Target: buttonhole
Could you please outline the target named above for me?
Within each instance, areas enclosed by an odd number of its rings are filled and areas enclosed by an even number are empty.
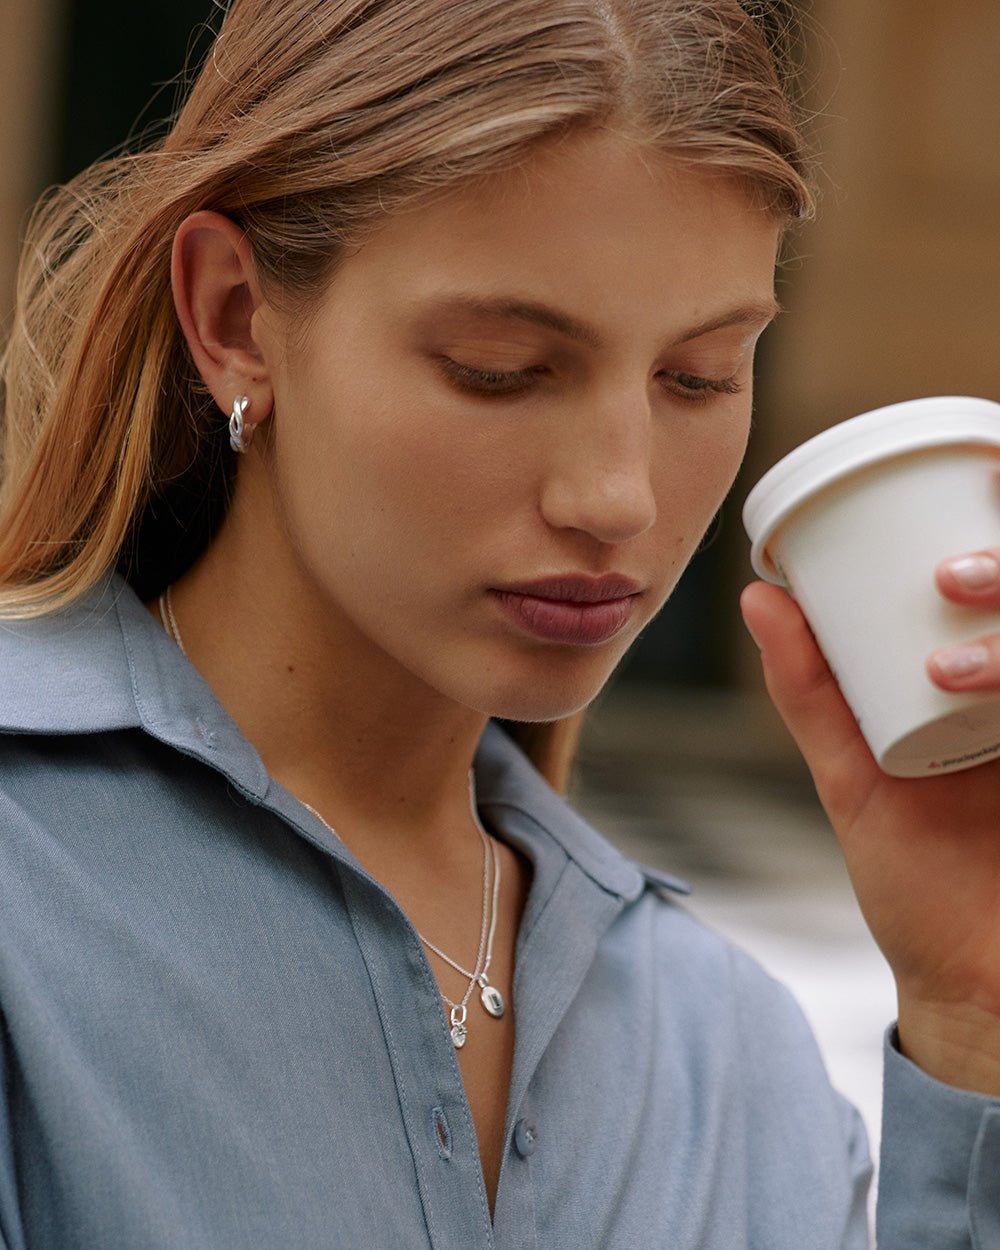
[[[452,1156],[452,1137],[447,1117],[442,1107],[434,1107],[431,1112],[432,1130],[439,1155],[443,1160],[450,1160]]]

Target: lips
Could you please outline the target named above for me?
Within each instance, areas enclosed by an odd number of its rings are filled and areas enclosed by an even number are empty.
[[[540,579],[499,587],[493,592],[502,611],[516,625],[538,638],[562,645],[593,646],[608,642],[625,628],[633,616],[642,589],[634,580],[619,574],[608,574],[598,577],[574,574]]]

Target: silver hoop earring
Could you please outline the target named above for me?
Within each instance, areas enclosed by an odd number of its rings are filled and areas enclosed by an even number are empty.
[[[241,396],[235,399],[232,413],[229,422],[230,445],[233,451],[243,453],[248,450],[252,437],[254,426],[244,421],[243,415],[250,402],[249,397]]]

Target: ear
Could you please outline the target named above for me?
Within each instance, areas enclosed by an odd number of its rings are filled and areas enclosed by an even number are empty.
[[[250,248],[241,229],[228,218],[216,212],[200,211],[184,220],[174,240],[171,275],[174,301],[179,320],[196,366],[222,412],[228,415],[238,395],[250,398],[248,417],[255,425],[270,414],[274,400],[264,328],[269,310],[258,285]]]

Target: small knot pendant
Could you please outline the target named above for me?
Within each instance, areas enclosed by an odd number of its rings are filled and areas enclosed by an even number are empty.
[[[450,1019],[450,1034],[452,1042],[456,1049],[460,1049],[466,1044],[467,1030],[465,1022],[467,1013],[464,1004],[452,1008]]]

